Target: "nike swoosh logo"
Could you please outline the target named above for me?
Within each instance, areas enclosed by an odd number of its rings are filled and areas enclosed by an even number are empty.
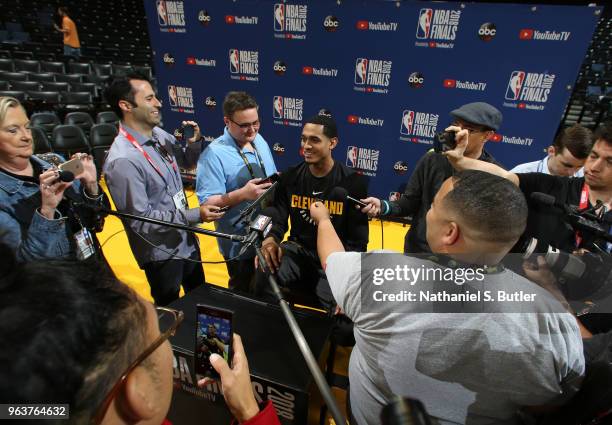
[[[324,191],[316,192],[313,191],[312,194],[314,196],[322,194]]]

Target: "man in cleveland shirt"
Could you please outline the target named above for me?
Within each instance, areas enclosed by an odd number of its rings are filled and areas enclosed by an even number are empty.
[[[318,300],[324,307],[333,308],[335,304],[327,279],[318,259],[316,246],[317,234],[316,226],[309,214],[309,205],[317,200],[322,200],[330,210],[332,223],[347,250],[362,252],[366,250],[368,241],[368,224],[367,215],[360,212],[346,198],[347,193],[354,198],[366,197],[367,183],[347,167],[332,158],[332,151],[338,144],[338,135],[335,121],[330,116],[318,115],[307,120],[302,130],[301,143],[304,154],[304,162],[287,170],[281,176],[272,204],[262,213],[273,217],[273,226],[267,238],[263,241],[262,250],[265,260],[277,274],[281,286],[289,290],[316,294]],[[291,222],[291,230],[288,241],[281,243],[288,228],[288,218]],[[260,279],[260,288],[266,289],[268,284]]]

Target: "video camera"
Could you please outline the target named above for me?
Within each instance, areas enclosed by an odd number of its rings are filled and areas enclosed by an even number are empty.
[[[599,209],[599,202],[593,207],[582,210],[576,207],[557,203],[554,197],[543,193],[534,192],[531,196],[531,200],[544,205],[560,209],[564,212],[564,220],[573,231],[580,232],[583,242],[582,246],[587,252],[578,254],[562,251],[544,241],[533,238],[527,240],[520,251],[524,253],[522,259],[536,263],[536,256],[542,255],[560,285],[562,291],[568,300],[573,301],[588,300],[601,300],[612,294],[612,256],[604,248],[607,242],[612,242],[612,238],[607,229],[610,223],[603,215],[594,213]]]

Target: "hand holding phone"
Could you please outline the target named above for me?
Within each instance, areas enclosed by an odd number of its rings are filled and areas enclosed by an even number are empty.
[[[198,379],[207,377],[209,378],[218,379],[219,375],[210,363],[210,354],[217,354],[227,361],[231,368],[231,361],[233,357],[233,326],[232,321],[234,312],[206,305],[198,304],[196,308],[196,328],[194,358],[195,364],[195,371]]]
[[[195,133],[194,126],[190,125],[186,125],[182,127],[183,139],[183,140],[187,141],[192,138],[194,137]]]
[[[58,168],[62,171],[66,171],[70,172],[75,176],[80,175],[83,171],[83,165],[80,159],[78,158],[74,158],[59,165]]]
[[[263,179],[257,183],[258,185],[263,184],[269,183],[273,183],[279,180],[280,179],[280,175],[277,173],[275,173],[271,175],[264,179]]]
[[[369,205],[365,203],[348,195],[347,194],[346,198],[356,204],[362,207],[362,208],[367,206]]]

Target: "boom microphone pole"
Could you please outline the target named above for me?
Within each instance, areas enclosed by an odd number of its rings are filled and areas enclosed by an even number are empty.
[[[244,242],[245,247],[250,246],[254,247],[259,263],[267,277],[271,288],[278,301],[280,307],[282,311],[309,370],[312,375],[319,390],[336,424],[347,424],[331,391],[305,338],[289,306],[289,303],[284,299],[277,282],[276,277],[271,270],[261,250],[261,246],[264,239],[272,224],[272,218],[262,215],[258,215],[249,225],[249,233]]]
[[[120,212],[106,208],[105,207],[92,205],[85,202],[80,201],[74,203],[77,205],[92,209],[97,212],[99,212],[125,219],[140,221],[183,230],[221,238],[239,242],[244,242],[247,237],[242,235],[237,235],[227,234],[198,227],[165,221],[157,219]]]

